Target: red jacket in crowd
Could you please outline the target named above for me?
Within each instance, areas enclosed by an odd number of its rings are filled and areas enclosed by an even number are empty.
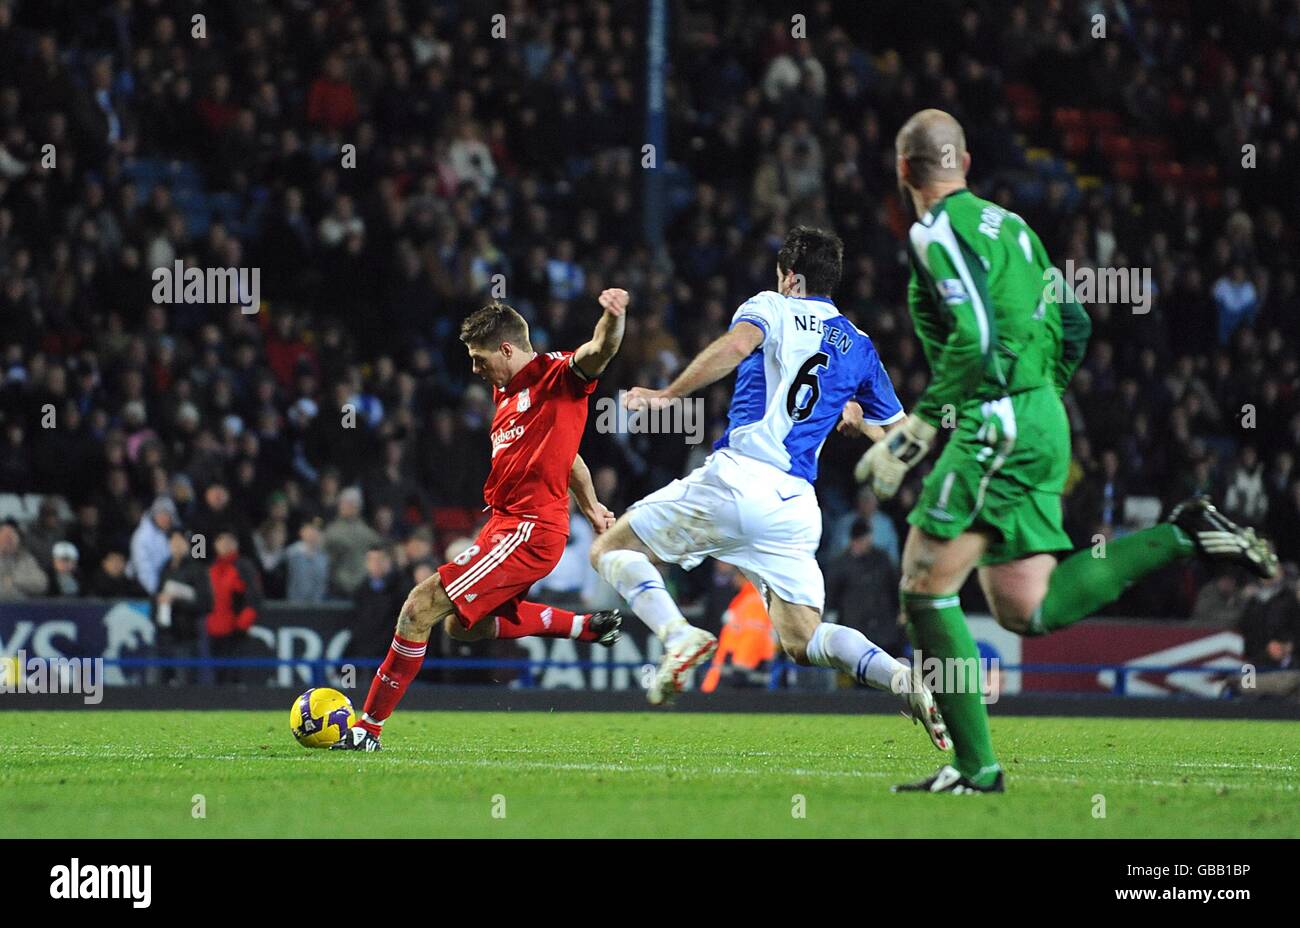
[[[309,123],[334,130],[342,130],[354,124],[358,118],[358,109],[355,95],[350,85],[345,82],[332,80],[324,75],[314,81],[309,91],[307,115]]]
[[[213,609],[207,619],[208,636],[213,637],[225,637],[237,632],[246,632],[255,623],[262,596],[259,581],[252,563],[235,552],[216,559],[209,569],[213,599]]]

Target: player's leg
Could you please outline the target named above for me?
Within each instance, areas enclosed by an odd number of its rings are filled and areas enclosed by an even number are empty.
[[[669,700],[681,689],[684,673],[713,654],[718,642],[712,634],[689,625],[669,595],[653,562],[676,564],[690,571],[710,555],[744,568],[757,566],[732,556],[766,542],[779,551],[808,549],[810,559],[819,539],[821,522],[814,492],[805,481],[785,475],[773,467],[729,452],[717,452],[692,473],[671,483],[634,504],[610,530],[598,537],[592,551],[592,564],[665,643],[665,656],[646,693],[652,705]]]
[[[1072,554],[1056,565],[1043,552],[1067,550],[1072,545],[1062,526],[1061,500],[1070,454],[1069,426],[1062,405],[1051,390],[1036,390],[1013,396],[1009,411],[1003,406],[1002,413],[1020,439],[1012,442],[999,468],[984,475],[979,519],[994,530],[997,537],[981,566],[981,583],[1001,625],[1023,634],[1040,635],[1073,624],[1119,598],[1134,582],[1153,572],[1199,552],[1214,559],[1235,561],[1265,577],[1275,570],[1276,558],[1267,542],[1226,519],[1204,498],[1194,498],[1175,508],[1166,522]]]
[[[375,751],[382,728],[422,666],[432,629],[438,624],[469,638],[492,637],[496,612],[500,607],[513,608],[532,584],[551,571],[563,550],[565,541],[563,534],[524,520],[496,516],[485,525],[474,544],[453,561],[443,565],[410,593],[399,614],[395,638],[373,681],[359,722],[337,746],[341,749]]]
[[[1031,617],[1037,613],[1046,595],[1057,561],[1052,554],[1040,553],[1001,563],[980,565],[978,569],[978,577],[980,585],[993,616],[1003,627],[1019,634],[1026,634],[1029,630]]]
[[[473,641],[487,639],[514,639],[532,636],[536,637],[567,638],[579,641],[597,643],[607,647],[612,646],[621,636],[622,614],[618,609],[579,613],[554,606],[522,600],[489,619],[467,628],[454,613],[444,620],[443,627],[448,637],[461,641]]]
[[[668,592],[658,567],[659,560],[632,528],[630,511],[619,517],[613,526],[594,540],[589,556],[592,566],[609,585],[613,587],[638,616],[662,641],[678,635],[689,625]]]
[[[494,624],[495,636],[500,639],[511,639],[531,636],[557,638],[567,638],[578,641],[597,643],[610,648],[621,636],[622,613],[616,609],[580,613],[540,603],[521,600],[512,611],[499,613]]]
[[[1268,542],[1222,516],[1205,498],[1195,498],[1174,509],[1169,521],[1108,541],[1104,547],[1082,549],[1057,563],[1051,555],[1037,554],[980,566],[980,581],[997,621],[1009,630],[1028,635],[1042,635],[1073,624],[1118,599],[1131,585],[1154,571],[1199,553],[1212,560],[1234,562],[1265,578],[1276,571],[1277,559]],[[1021,550],[1032,550],[1044,527],[1037,525],[1040,509],[1022,506],[1017,519],[1004,527],[1005,542],[999,545],[1000,557],[1014,557]]]
[[[820,533],[808,532],[806,548],[800,549],[792,545],[779,548],[762,544],[751,545],[721,558],[737,566],[764,595],[768,613],[782,650],[791,661],[802,666],[817,666],[841,670],[861,684],[902,694],[910,686],[901,679],[909,669],[856,629],[821,621],[824,602],[824,579],[814,554]],[[788,527],[793,536],[799,528],[793,524]]]
[[[784,653],[796,664],[835,669],[847,674],[860,684],[892,692],[901,697],[908,708],[906,715],[923,724],[932,742],[942,751],[948,748],[946,728],[934,698],[909,669],[854,628],[823,622],[820,609],[808,604],[788,601],[768,584],[768,612]],[[817,582],[822,579],[817,570]]]
[[[1007,562],[983,565],[979,569],[980,582],[995,617],[1002,626],[1021,634],[1037,636],[1068,626],[1094,613],[1120,597],[1132,584],[1152,572],[1193,555],[1196,549],[1190,537],[1176,525],[1160,524],[1108,542],[1103,549],[1085,548],[1057,562],[1053,555],[1039,554]]]
[[[649,534],[656,523],[645,519],[648,510],[643,506],[623,514],[611,528],[596,538],[590,554],[591,563],[604,580],[612,586],[630,607],[664,644],[664,655],[654,676],[647,687],[647,698],[654,706],[670,702],[680,690],[686,674],[691,668],[708,660],[717,648],[717,638],[710,633],[690,625],[669,593],[657,565],[664,561],[641,537],[633,526],[633,519],[640,513],[641,530]],[[700,561],[673,557],[689,569]],[[663,506],[659,506],[655,518],[664,517]]]
[[[451,563],[438,569],[456,612],[447,615],[442,624],[447,635],[456,640],[512,639],[530,636],[564,638],[612,645],[620,635],[622,616],[616,609],[584,614],[522,599],[533,584],[550,574],[563,555],[568,536],[546,524],[502,517],[489,522],[474,543]]]
[[[454,610],[442,620],[443,630],[448,637],[458,641],[469,642],[496,638],[496,624],[494,618],[476,623],[472,626],[466,627]]]
[[[954,763],[923,781],[894,788],[900,790],[971,792],[1002,789],[1002,773],[992,746],[987,712],[979,676],[979,652],[960,605],[959,590],[983,554],[988,541],[982,533],[967,531],[949,539],[940,538],[913,524],[907,536],[902,557],[901,599],[915,653],[914,661],[922,670],[930,660],[938,660],[944,668],[943,679],[956,682],[935,695],[955,751]]]
[[[390,717],[422,665],[430,636],[435,626],[454,609],[438,573],[434,573],[410,592],[399,613],[394,639],[373,680],[357,725],[348,731],[336,747],[349,750],[373,751],[379,749],[379,740],[384,722]]]

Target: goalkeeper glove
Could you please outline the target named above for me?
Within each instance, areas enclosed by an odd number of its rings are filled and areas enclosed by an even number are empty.
[[[861,483],[870,480],[872,489],[881,500],[888,500],[896,494],[908,470],[921,460],[928,451],[937,432],[936,428],[915,415],[909,415],[901,426],[876,443],[862,456],[854,470],[855,479]]]

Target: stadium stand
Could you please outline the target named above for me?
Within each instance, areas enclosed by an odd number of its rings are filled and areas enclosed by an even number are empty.
[[[1192,490],[1212,490],[1234,518],[1269,532],[1286,562],[1300,560],[1300,252],[1294,208],[1300,196],[1300,14],[1294,4],[1252,0],[1205,5],[1177,1],[874,5],[869,24],[856,4],[806,3],[810,39],[792,39],[776,4],[675,2],[666,171],[670,221],[662,250],[641,237],[643,43],[634,3],[507,0],[508,36],[438,0],[202,3],[163,0],[0,2],[0,511],[12,520],[0,537],[0,598],[119,594],[157,574],[171,520],[196,531],[234,533],[240,557],[272,600],[308,588],[317,550],[331,558],[329,598],[354,598],[369,545],[389,545],[402,584],[476,526],[488,461],[489,393],[471,377],[455,327],[502,279],[542,350],[574,347],[589,331],[601,287],[626,286],[634,300],[624,349],[603,380],[601,396],[635,384],[663,385],[752,292],[772,287],[775,248],[785,228],[801,221],[835,228],[847,245],[839,306],[874,339],[906,406],[924,385],[924,363],[904,308],[906,219],[893,184],[892,133],[922,106],[947,108],[968,127],[975,190],[1026,216],[1058,264],[1149,268],[1154,292],[1145,314],[1125,305],[1090,304],[1094,341],[1067,400],[1075,435],[1067,521],[1080,546],[1149,522]],[[592,425],[582,447],[607,504],[616,511],[696,462],[702,449],[648,435],[600,435]],[[157,302],[151,269],[249,267],[260,270],[259,307]],[[1113,607],[1116,614],[1185,618],[1213,585],[1193,566],[1145,582]],[[829,531],[857,505],[849,471],[861,447],[833,435],[822,459],[827,562],[841,554]],[[928,47],[898,54],[900,22],[912,17],[959,22]],[[719,435],[727,394],[717,387],[706,396],[707,442]],[[1079,25],[1094,8],[1112,11],[1108,39],[1090,42]],[[900,531],[916,478],[880,512]],[[680,579],[700,608],[710,608],[710,577]],[[1229,578],[1221,595],[1249,600],[1265,594]],[[339,513],[353,489],[361,491],[361,518]],[[206,15],[204,38],[192,36],[194,13]]]

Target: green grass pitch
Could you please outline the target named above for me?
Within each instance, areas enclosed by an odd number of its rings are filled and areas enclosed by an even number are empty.
[[[383,754],[357,755],[300,748],[290,737],[286,712],[136,712],[89,711],[0,713],[0,834],[12,837],[421,836],[728,836],[813,837],[1039,836],[1154,837],[1300,836],[1300,722],[994,717],[992,730],[1008,775],[1008,792],[1000,796],[902,796],[889,793],[889,784],[930,774],[942,760],[918,729],[892,716],[642,713],[575,713],[399,712],[389,724]]]

